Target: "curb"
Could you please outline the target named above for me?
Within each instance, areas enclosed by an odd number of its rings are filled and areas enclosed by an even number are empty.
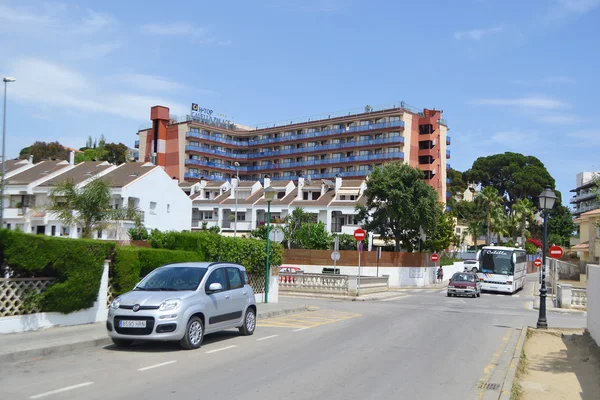
[[[282,294],[280,291],[280,296],[285,297],[298,298],[319,299],[340,300],[354,302],[374,301],[378,301],[389,297],[391,298],[396,296],[380,297],[356,297],[352,296],[332,295],[328,294],[302,293],[298,292],[292,293],[288,293]]]
[[[64,353],[76,350],[80,350],[90,348],[107,346],[112,344],[112,340],[106,334],[92,339],[40,348],[21,350],[9,353],[0,354],[0,365],[6,363],[11,363],[23,361],[34,361],[42,357]],[[309,306],[303,306],[294,308],[268,312],[262,313],[258,312],[257,320],[260,320],[286,314],[291,314],[309,310]]]
[[[521,333],[512,357],[508,371],[503,383],[499,400],[510,400],[512,396],[512,390],[513,384],[515,380],[518,367],[520,362],[521,356],[526,338],[528,330],[528,326],[522,326]]]

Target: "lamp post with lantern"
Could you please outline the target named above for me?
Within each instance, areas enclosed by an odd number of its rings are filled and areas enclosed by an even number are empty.
[[[266,255],[265,285],[264,303],[268,303],[269,282],[270,274],[270,230],[271,202],[275,197],[278,191],[270,186],[264,189],[264,195],[267,202],[267,222]]]
[[[549,212],[553,207],[557,197],[555,193],[549,188],[547,188],[538,196],[540,208],[543,213],[543,243],[542,266],[542,281],[540,291],[540,299],[539,314],[537,324],[537,329],[547,329],[548,325],[546,315],[546,299],[547,295],[546,282],[546,266],[547,244],[547,218]]]

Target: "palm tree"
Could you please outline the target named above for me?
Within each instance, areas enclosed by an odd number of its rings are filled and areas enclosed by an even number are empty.
[[[94,179],[80,189],[73,181],[68,180],[58,183],[49,193],[49,203],[41,207],[46,211],[55,215],[64,225],[76,225],[82,228],[82,238],[91,238],[93,232],[105,228],[108,224],[118,221],[128,220],[136,222],[136,226],[141,225],[140,213],[136,209],[128,208],[112,209],[110,204],[111,192],[109,185],[101,179]]]
[[[284,222],[286,223],[286,227],[284,229],[284,238],[287,243],[288,248],[292,248],[292,245],[296,245],[296,239],[296,234],[301,226],[302,225],[307,223],[314,222],[312,214],[306,212],[303,207],[296,207],[290,215],[286,216]]]
[[[487,244],[490,244],[491,240],[492,228],[493,230],[494,217],[498,215],[498,212],[501,208],[503,204],[503,197],[500,196],[497,190],[493,187],[487,185],[480,193],[476,198],[479,202],[484,208],[486,216],[487,230]]]
[[[483,222],[478,220],[472,220],[468,222],[466,230],[473,240],[473,245],[477,247],[477,238],[481,236],[485,232]]]
[[[533,203],[529,199],[525,198],[526,199],[520,199],[513,205],[512,210],[515,215],[520,218],[521,222],[520,221],[521,234],[522,246],[524,246],[526,238],[527,221],[531,221],[535,216],[534,207]]]

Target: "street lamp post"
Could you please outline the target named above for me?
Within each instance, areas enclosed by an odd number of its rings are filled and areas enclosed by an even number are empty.
[[[3,121],[2,144],[2,164],[0,182],[0,229],[4,228],[4,190],[5,164],[6,150],[6,116],[7,94],[7,84],[10,82],[14,82],[17,80],[12,77],[3,77],[4,87],[4,93],[3,116]]]
[[[270,210],[271,202],[275,197],[277,190],[270,186],[264,190],[265,198],[267,202],[267,227],[266,250],[266,259],[265,282],[265,291],[264,302],[268,303],[269,282],[270,274]]]
[[[553,191],[549,188],[547,188],[538,196],[540,207],[543,213],[543,243],[542,266],[542,281],[540,291],[540,299],[539,314],[537,324],[537,329],[547,329],[548,325],[546,315],[546,299],[547,295],[546,282],[546,266],[547,244],[547,221],[548,213],[553,207],[557,197]]]
[[[234,238],[237,237],[237,213],[238,201],[238,197],[237,192],[238,194],[239,180],[239,174],[238,170],[240,166],[239,162],[235,162],[234,165],[236,169],[236,184],[234,193],[235,203],[235,207],[234,214],[235,212],[234,219]]]

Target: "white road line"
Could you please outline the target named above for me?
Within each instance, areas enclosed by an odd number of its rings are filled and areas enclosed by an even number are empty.
[[[147,367],[139,368],[138,371],[144,371],[156,368],[167,365],[172,364],[177,362],[176,360],[172,360],[170,361],[165,362],[158,364],[152,365]]]
[[[438,291],[435,289],[433,290],[427,290],[423,292],[432,293]]]
[[[310,327],[306,327],[294,330],[291,332],[297,332],[312,328],[312,326]]]
[[[444,293],[444,294],[448,291],[445,289],[441,290],[437,293]]]
[[[80,384],[67,387],[43,393],[36,395],[31,396],[30,399],[36,399],[60,393],[79,388],[91,385],[95,382],[86,382]]]
[[[221,348],[212,350],[206,352],[206,354],[210,354],[225,350],[237,347],[236,345],[232,345]]]
[[[406,297],[410,297],[410,295],[399,295],[401,296],[397,296],[381,300],[382,301],[391,301]]]
[[[256,340],[259,341],[270,339],[273,338],[280,336],[278,335],[273,335],[265,337],[258,339]]]

